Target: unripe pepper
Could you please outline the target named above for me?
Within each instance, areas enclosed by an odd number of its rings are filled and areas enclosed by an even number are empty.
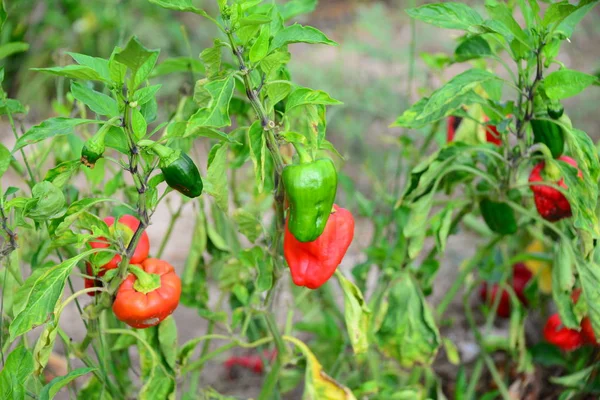
[[[160,160],[160,168],[167,184],[173,189],[190,198],[198,197],[202,193],[203,187],[203,183],[198,168],[189,156],[181,150],[175,150],[159,144],[155,144],[149,149],[159,156]]]
[[[511,285],[517,297],[524,306],[527,306],[528,304],[524,291],[528,283],[531,279],[533,275],[523,263],[518,263],[513,266],[513,272]],[[494,303],[500,289],[499,285],[496,283],[492,284],[491,291],[488,287],[488,283],[484,283],[480,290],[480,298],[491,307]],[[499,317],[504,318],[508,318],[510,315],[511,304],[509,291],[503,289],[501,293],[501,298],[496,312]]]
[[[561,156],[564,150],[564,133],[562,127],[555,123],[547,119],[533,119],[531,121],[531,125],[534,137],[534,143],[543,143],[549,148],[554,158],[557,158]],[[546,118],[550,116],[545,115]]]
[[[352,214],[347,210],[334,205],[322,235],[312,242],[299,242],[289,230],[289,219],[286,224],[284,239],[284,256],[290,269],[293,281],[296,285],[316,289],[325,283],[331,277],[342,260],[353,239],[354,233],[354,220]]]
[[[560,101],[556,100],[557,101],[552,101],[548,103],[547,108],[548,115],[553,119],[557,119],[561,118],[564,112],[564,108]]]
[[[83,146],[80,159],[81,163],[90,168],[94,168],[95,164],[103,155],[105,151],[105,138],[110,129],[114,125],[112,124],[120,118],[118,117],[114,117],[103,125],[96,134],[86,141]]]
[[[514,210],[507,204],[503,202],[492,201],[488,198],[485,198],[480,201],[480,210],[483,218],[489,228],[494,232],[503,235],[509,235],[515,233],[517,230],[517,222],[514,214]]]
[[[534,200],[539,214],[545,219],[549,221],[554,222],[572,215],[571,207],[568,201],[562,193],[551,187],[537,184],[539,185],[529,185],[534,195]],[[546,162],[542,161],[534,167],[529,177],[529,183],[536,183],[549,180],[542,176],[546,166]],[[563,161],[577,168],[577,162],[568,156],[562,156],[558,159]],[[554,182],[557,186],[567,189],[564,179],[560,178],[559,182]]]
[[[565,351],[572,351],[582,346],[584,343],[583,337],[581,333],[575,330],[564,327],[562,324],[559,314],[555,313],[549,317],[544,328],[543,332],[545,340]]]
[[[319,159],[311,162],[304,153],[298,152],[301,156],[301,164],[288,165],[283,169],[282,178],[289,203],[289,212],[288,225],[290,233],[300,242],[312,242],[323,233],[330,215],[337,191],[337,173],[333,162],[329,159]]]
[[[130,265],[131,272],[118,289],[112,309],[118,319],[135,328],[145,328],[157,325],[174,311],[178,306],[181,293],[181,280],[175,273],[174,267],[165,261],[152,258],[148,258],[140,265]]]

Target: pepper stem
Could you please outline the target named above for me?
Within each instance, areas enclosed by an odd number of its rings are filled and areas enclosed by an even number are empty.
[[[305,163],[309,163],[313,161],[313,159],[301,143],[292,143],[300,159],[300,162],[304,164]]]
[[[155,290],[159,289],[161,286],[161,282],[160,275],[146,272],[143,269],[136,265],[129,265],[128,267],[129,271],[135,275],[137,279],[134,283],[133,288],[137,291],[146,294]]]
[[[159,143],[155,143],[148,147],[147,148],[148,150],[153,152],[159,157],[161,166],[162,167],[170,165],[173,162],[180,156],[180,150],[176,150],[160,144]]]

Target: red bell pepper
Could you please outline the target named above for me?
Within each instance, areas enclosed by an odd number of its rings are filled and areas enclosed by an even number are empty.
[[[341,208],[334,204],[334,209],[330,215],[323,233],[315,240],[311,242],[299,242],[289,230],[286,222],[284,241],[284,256],[291,271],[292,279],[296,285],[316,289],[325,283],[333,274],[345,255],[353,239],[354,233],[354,220],[352,215],[348,210]]]

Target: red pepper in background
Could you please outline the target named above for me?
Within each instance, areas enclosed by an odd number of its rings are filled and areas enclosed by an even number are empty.
[[[534,200],[539,214],[545,219],[549,221],[554,222],[572,215],[571,207],[568,201],[562,193],[555,189],[549,186],[537,185],[531,185],[530,188],[534,195]],[[546,163],[542,161],[534,167],[529,178],[530,183],[544,182],[542,175]],[[562,156],[557,159],[567,163],[577,168],[577,162],[568,156]],[[560,178],[559,182],[554,182],[557,186],[567,189],[564,179]],[[578,174],[581,176],[581,172]]]
[[[334,210],[330,215],[323,233],[315,240],[311,242],[299,242],[289,230],[286,222],[284,241],[284,256],[289,266],[294,283],[299,286],[305,286],[311,289],[315,289],[321,286],[331,277],[342,260],[354,237],[354,219],[349,211],[334,204]]]
[[[461,117],[453,116],[449,116],[447,120],[447,142],[450,143],[454,138],[456,131],[462,120],[462,118]]]
[[[239,367],[247,369],[257,374],[262,374],[264,371],[264,367],[263,358],[255,354],[250,355],[242,356],[233,356],[227,359],[223,364],[227,370],[230,379],[235,379],[235,368]],[[275,358],[277,354],[276,349],[271,351],[263,351],[263,357],[271,362]]]
[[[575,330],[569,329],[563,326],[558,313],[549,316],[543,331],[545,340],[565,351],[573,351],[580,347],[584,344],[584,339],[582,334]]]
[[[453,141],[457,130],[461,123],[463,118],[456,116],[449,116],[447,119],[447,144]],[[486,141],[493,144],[498,146],[502,144],[501,136],[498,131],[496,126],[490,125],[485,126],[486,134]],[[489,121],[489,117],[485,116],[484,119],[485,122]]]
[[[589,317],[584,317],[580,323],[581,329],[581,334],[583,338],[585,343],[596,345],[598,344],[598,342]],[[571,296],[573,302],[576,304],[579,300],[581,293],[581,289],[577,288],[573,292]]]
[[[525,265],[524,263],[516,263],[513,267],[512,287],[516,295],[525,307],[528,303],[524,293],[524,290],[533,275]],[[495,299],[500,288],[498,284],[493,284],[491,289],[488,294],[488,284],[484,283],[480,290],[480,298],[490,307],[495,303]],[[502,318],[508,318],[510,315],[510,296],[508,290],[502,290],[501,297],[497,310],[497,315]]]

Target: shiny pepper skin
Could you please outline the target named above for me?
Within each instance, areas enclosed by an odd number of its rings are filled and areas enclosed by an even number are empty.
[[[165,165],[161,165],[161,170],[168,185],[182,194],[190,198],[194,198],[201,195],[203,188],[203,183],[197,167],[190,157],[185,153],[181,152],[178,158],[174,160],[170,163]]]
[[[354,233],[354,220],[351,213],[347,210],[334,205],[334,210],[329,217],[327,224],[322,234],[315,241],[303,243],[297,240],[286,225],[284,240],[284,256],[290,269],[293,281],[296,285],[316,289],[325,283],[334,273],[344,256],[353,239]]]
[[[584,339],[582,334],[575,330],[569,329],[563,326],[559,316],[557,313],[550,316],[547,321],[543,331],[544,337],[546,341],[556,346],[565,351],[573,351],[580,347],[584,344]]]
[[[334,163],[329,159],[319,159],[311,162],[304,162],[286,166],[282,173],[282,178],[290,205],[288,222],[289,230],[299,242],[310,242],[316,240],[323,232],[327,223],[335,199],[337,188],[337,174]]]
[[[172,313],[178,306],[181,293],[181,280],[175,273],[174,267],[165,261],[152,258],[144,260],[140,267],[146,272],[150,274],[156,274],[160,276],[160,287],[147,293],[138,292],[134,287],[137,277],[130,273],[118,289],[115,300],[113,304],[113,312],[118,319],[135,328],[145,328],[157,325]]]
[[[565,218],[572,217],[571,207],[568,201],[562,193],[552,187],[540,185],[529,185],[533,193],[535,203],[539,214],[545,219],[552,222]],[[546,163],[542,161],[534,167],[529,177],[529,183],[543,182],[542,173]],[[562,156],[557,159],[577,167],[576,161],[566,156]],[[562,177],[556,184],[560,187],[568,189]]]
[[[513,267],[512,287],[517,297],[525,307],[528,303],[524,291],[528,283],[531,279],[533,275],[525,265],[524,263],[516,263]],[[493,284],[490,291],[487,283],[484,283],[480,290],[480,297],[490,308],[495,302],[496,297],[500,288],[498,284]],[[501,294],[501,298],[496,312],[499,317],[504,318],[508,318],[510,315],[510,307],[511,305],[509,292],[507,290],[503,290]]]

